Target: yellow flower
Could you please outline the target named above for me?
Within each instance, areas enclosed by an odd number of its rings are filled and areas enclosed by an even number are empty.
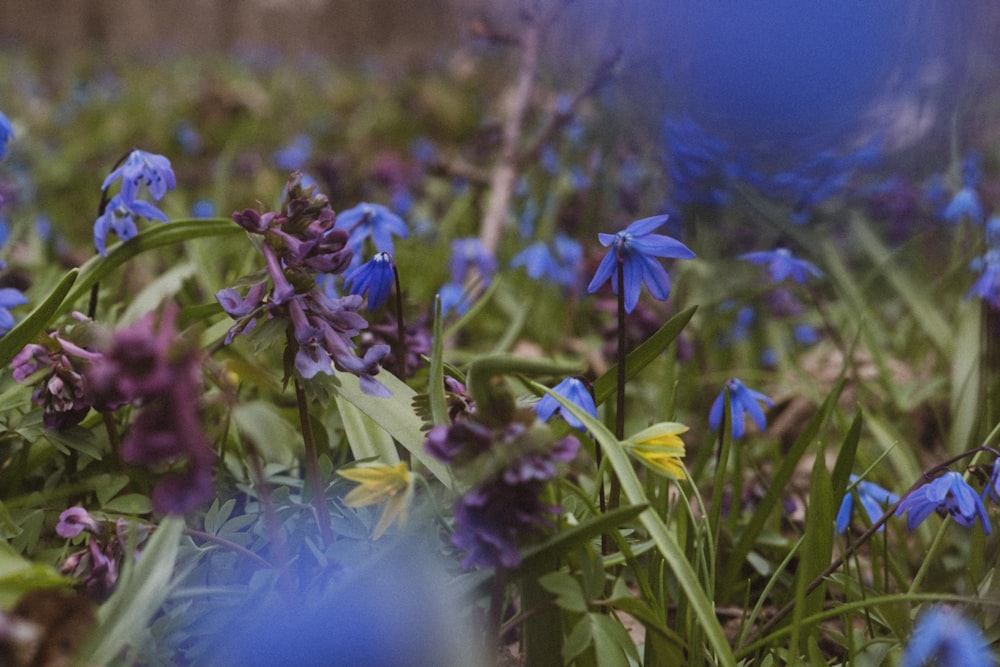
[[[395,466],[380,465],[376,466],[358,467],[338,471],[339,475],[360,484],[349,492],[343,499],[345,504],[350,507],[361,507],[386,502],[385,507],[373,531],[372,538],[378,540],[390,526],[397,521],[400,527],[405,525],[408,515],[408,505],[413,489],[412,477],[406,463],[401,462]]]
[[[664,422],[649,427],[625,440],[623,444],[634,457],[654,472],[676,480],[686,479],[686,470],[681,460],[685,455],[685,446],[678,434],[688,431],[688,427],[682,424],[671,422]]]

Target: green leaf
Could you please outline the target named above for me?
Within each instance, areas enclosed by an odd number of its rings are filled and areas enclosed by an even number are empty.
[[[352,454],[356,460],[376,458],[380,463],[387,465],[394,465],[400,461],[392,438],[386,430],[382,428],[370,417],[343,397],[338,395],[335,400]]]
[[[626,356],[625,367],[625,381],[631,379],[656,358],[674,341],[696,312],[698,306],[692,306],[671,318],[655,333]],[[617,384],[617,363],[593,382],[595,400],[598,406],[615,393]]]
[[[588,604],[581,585],[577,579],[567,573],[557,571],[543,575],[538,580],[539,584],[546,590],[556,596],[556,604],[561,608],[571,612],[585,613],[588,609]]]
[[[155,309],[167,299],[172,297],[178,293],[186,281],[195,275],[197,269],[193,262],[183,262],[173,267],[152,281],[139,292],[122,315],[119,321],[120,326],[126,325],[137,320],[147,313]]]
[[[73,579],[61,575],[52,567],[32,562],[17,554],[11,546],[5,542],[0,542],[0,608],[10,608],[22,594],[30,590],[42,588],[68,587],[74,583]]]
[[[856,413],[851,425],[840,447],[831,477],[831,484],[835,497],[842,497],[848,485],[861,433],[863,418],[860,408]]]
[[[561,530],[541,544],[527,548],[523,551],[521,568],[530,568],[535,566],[537,561],[559,558],[568,553],[573,549],[635,518],[647,508],[647,504],[624,506],[588,520],[575,526]]]
[[[134,515],[149,514],[152,510],[149,497],[143,494],[134,493],[117,497],[102,506],[102,510],[106,512]]]
[[[622,624],[616,619],[604,614],[591,613],[586,616],[590,624],[598,667],[630,667],[630,659],[639,662],[639,656],[635,646]]]
[[[803,627],[802,619],[821,611],[825,593],[825,585],[821,585],[810,593],[806,593],[808,585],[830,564],[834,538],[835,502],[831,480],[824,457],[820,451],[815,459],[810,480],[809,504],[807,510],[803,547],[800,551],[800,561],[796,571],[795,600],[792,622],[796,628],[792,636],[801,640],[811,636],[810,628]],[[791,650],[795,651],[801,642],[792,640]]]
[[[718,663],[730,667],[736,667],[735,659],[716,614],[714,604],[703,588],[675,535],[669,530],[661,517],[647,508],[638,517],[661,553],[667,566],[673,574],[683,594],[698,620]],[[548,393],[575,416],[598,441],[620,482],[622,491],[629,502],[635,505],[647,505],[648,501],[642,485],[622,444],[603,424],[566,399],[536,384],[536,389]]]
[[[573,627],[563,646],[562,653],[564,663],[568,664],[586,650],[591,644],[593,640],[592,629],[590,621],[588,617],[584,616]]]
[[[379,427],[383,429],[397,442],[410,451],[414,460],[419,462],[450,490],[454,485],[450,472],[444,465],[425,452],[423,446],[425,438],[422,429],[422,421],[414,412],[411,406],[415,393],[411,388],[390,373],[381,373],[377,379],[392,392],[392,396],[385,398],[369,396],[362,391],[357,377],[349,373],[338,372],[336,376],[340,383],[336,391],[339,395],[373,420]]]
[[[81,664],[107,665],[127,647],[140,640],[153,617],[169,594],[181,534],[184,528],[184,520],[179,517],[167,517],[158,526],[142,551],[141,558],[126,563],[113,594],[98,610],[98,627],[79,657]]]
[[[61,280],[48,296],[19,324],[0,339],[0,366],[7,367],[16,354],[26,345],[34,341],[40,333],[47,327],[77,279],[79,273],[79,269],[71,269]]]
[[[232,420],[241,437],[250,440],[267,463],[274,463],[289,467],[294,466],[295,456],[294,448],[301,440],[301,436],[293,425],[284,418],[274,405],[265,401],[252,401],[236,405],[232,410]]]

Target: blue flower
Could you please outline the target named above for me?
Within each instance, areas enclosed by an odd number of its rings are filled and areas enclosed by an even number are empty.
[[[497,262],[494,256],[483,245],[479,238],[472,237],[453,240],[451,244],[452,254],[450,263],[451,277],[451,283],[462,283],[470,267],[475,266],[478,274],[483,281],[484,285],[488,285],[497,269]]]
[[[191,208],[191,216],[195,218],[208,218],[215,217],[216,213],[215,205],[212,201],[205,199],[200,199],[193,204]]]
[[[772,281],[779,283],[791,278],[795,283],[804,284],[811,275],[817,278],[821,278],[823,274],[816,266],[805,260],[797,259],[787,248],[779,248],[772,251],[763,251],[747,253],[739,256],[739,258],[760,265],[767,265]]]
[[[115,180],[121,178],[121,196],[125,202],[130,204],[134,201],[140,187],[145,183],[153,199],[159,201],[167,191],[176,187],[176,180],[169,159],[161,155],[153,154],[140,150],[133,150],[127,157],[124,163],[109,174],[101,186],[105,191]]]
[[[878,521],[884,512],[883,507],[887,505],[892,505],[898,501],[898,496],[872,482],[865,480],[860,480],[857,475],[851,474],[850,482],[855,484],[853,491],[849,491],[845,494],[840,506],[835,522],[837,533],[843,533],[849,525],[853,510],[855,495],[860,502],[872,524]],[[884,525],[879,527],[880,531],[884,530]]]
[[[307,135],[303,134],[299,134],[289,143],[280,149],[274,152],[273,159],[277,167],[282,170],[291,171],[302,169],[305,165],[312,153],[313,147],[312,139]]]
[[[0,337],[15,327],[15,321],[13,316],[10,311],[14,307],[27,304],[28,300],[19,290],[12,288],[0,288]]]
[[[460,284],[454,283],[448,283],[440,288],[438,295],[441,301],[441,305],[442,317],[453,311],[460,315],[464,314],[469,311],[470,304],[463,288]]]
[[[966,299],[976,296],[984,300],[991,305],[993,309],[1000,310],[1000,249],[993,248],[980,258],[976,258],[970,265],[970,269],[982,271],[980,275],[966,295]]]
[[[942,213],[942,217],[949,223],[957,223],[966,218],[975,223],[982,222],[984,215],[984,211],[976,190],[969,185],[959,190],[947,205]]]
[[[932,513],[936,512],[950,514],[955,521],[966,527],[972,527],[978,517],[986,535],[991,533],[989,520],[981,498],[959,473],[950,471],[915,490],[902,501],[895,511],[896,516],[901,516],[905,512],[909,512],[907,519],[907,527],[912,531]]]
[[[360,254],[365,239],[371,238],[377,251],[390,253],[394,252],[393,236],[408,237],[408,230],[404,220],[384,205],[369,203],[362,203],[337,215],[334,228],[346,231],[350,234],[350,246],[354,249],[356,256]]]
[[[815,344],[819,341],[819,335],[815,328],[808,324],[801,323],[794,326],[793,331],[793,335],[797,343],[805,347],[811,346]]]
[[[741,439],[745,432],[745,418],[748,414],[762,432],[766,427],[766,420],[764,412],[759,403],[763,403],[769,407],[773,407],[773,401],[762,393],[746,387],[741,381],[735,378],[726,381],[726,388],[729,392],[730,409],[732,414],[732,436],[734,440]],[[709,421],[712,431],[717,431],[722,425],[725,390],[718,395],[710,410]]]
[[[385,252],[380,252],[364,264],[352,270],[345,275],[345,285],[348,289],[350,294],[367,295],[369,310],[374,311],[386,301],[394,282],[395,271],[392,256]]]
[[[987,642],[979,628],[961,616],[958,612],[943,606],[934,606],[922,615],[915,626],[911,639],[904,651],[899,663],[899,667],[919,667],[923,665],[959,666],[964,667],[990,667],[997,664],[988,648]]]
[[[136,216],[158,221],[165,222],[169,220],[165,214],[150,203],[140,200],[127,202],[120,193],[114,196],[108,204],[103,214],[96,220],[94,228],[94,239],[95,247],[102,256],[106,256],[106,240],[108,232],[112,231],[123,241],[129,240],[137,235]]]
[[[597,419],[597,411],[594,399],[586,384],[578,378],[572,377],[565,379],[552,388],[552,392],[563,397]],[[557,411],[572,428],[584,429],[583,424],[568,410],[563,407],[553,396],[547,394],[538,401],[535,407],[539,420],[548,421]]]
[[[617,266],[623,264],[625,310],[630,313],[637,305],[642,283],[646,285],[653,297],[663,301],[669,296],[670,282],[668,274],[656,258],[690,259],[696,256],[688,247],[673,238],[651,233],[667,221],[667,214],[636,220],[624,230],[613,235],[603,233],[598,235],[602,245],[611,248],[602,261],[588,287],[588,292],[593,293],[610,278],[614,294],[619,294]]]
[[[14,136],[13,128],[9,120],[3,112],[0,112],[0,159],[6,154],[7,144]]]

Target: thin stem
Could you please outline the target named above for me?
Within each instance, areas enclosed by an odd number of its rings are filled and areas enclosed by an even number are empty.
[[[620,441],[624,438],[625,414],[626,347],[626,323],[624,265],[623,259],[619,255],[617,263],[617,283],[618,287],[617,320],[618,337],[617,346],[617,365],[615,431],[615,437]],[[619,505],[621,492],[620,483],[616,476],[612,474],[610,485],[609,509],[615,509]]]
[[[91,289],[91,291],[87,314],[90,319],[94,319],[98,305],[99,287],[99,282],[95,282]],[[100,201],[97,214],[97,219],[101,218],[105,212],[110,200],[107,188],[102,188]],[[130,150],[121,156],[112,167],[112,171],[118,168],[128,157],[132,151]]]
[[[291,597],[293,587],[290,577],[289,564],[290,560],[282,528],[271,500],[270,491],[258,451],[254,445],[249,442],[248,451],[248,457],[252,470],[258,497],[263,512],[264,524],[269,536],[274,554],[281,573],[279,581],[286,594]]]
[[[226,539],[213,534],[190,528],[185,528],[184,533],[189,536],[200,539],[212,543],[230,550],[251,560],[262,567],[269,569],[274,569],[273,565],[258,554],[238,544]]]

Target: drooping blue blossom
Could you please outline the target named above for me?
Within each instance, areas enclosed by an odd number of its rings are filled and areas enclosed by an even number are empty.
[[[747,387],[739,380],[734,377],[726,381],[725,389],[728,389],[730,409],[732,417],[732,436],[735,441],[742,438],[745,432],[745,419],[748,415],[762,432],[766,427],[766,418],[760,403],[772,408],[774,404],[770,398],[762,393]],[[722,424],[726,391],[722,390],[711,407],[709,415],[709,422],[713,431],[717,431]]]
[[[1000,214],[994,214],[985,222],[985,233],[987,246],[996,247],[1000,246]]]
[[[939,665],[943,667],[993,667],[997,663],[981,630],[955,610],[941,605],[935,605],[922,614],[914,627],[911,638],[904,651],[899,663],[899,667],[921,667],[927,665]]]
[[[974,223],[982,222],[984,218],[984,210],[978,194],[972,186],[965,186],[956,193],[943,210],[942,215],[945,221],[954,224],[966,219]]]
[[[561,270],[556,280],[560,284],[569,290],[576,291],[580,281],[581,266],[584,258],[583,247],[579,242],[561,233],[557,233],[553,241],[554,248]]]
[[[0,337],[13,329],[16,323],[14,317],[10,311],[14,308],[28,303],[28,300],[23,293],[14,288],[0,288]]]
[[[304,168],[312,153],[313,149],[313,141],[308,135],[302,134],[298,134],[294,139],[284,146],[273,153],[273,159],[276,166],[280,169],[286,171],[292,171]]]
[[[793,336],[796,342],[801,346],[808,347],[816,344],[820,339],[819,332],[812,326],[805,323],[798,323],[793,328]]]
[[[552,392],[565,398],[595,418],[597,418],[597,411],[594,399],[589,389],[583,381],[575,377],[570,377],[563,380],[552,388]],[[548,421],[557,411],[569,425],[578,429],[584,429],[584,424],[552,396],[547,394],[538,401],[535,407],[539,420]]]
[[[970,270],[981,271],[980,275],[966,294],[966,300],[974,296],[984,300],[995,310],[1000,310],[1000,248],[992,248],[981,257],[974,259],[970,264]]]
[[[632,223],[624,230],[613,235],[600,233],[599,238],[602,245],[611,248],[601,262],[588,287],[590,293],[594,292],[610,279],[614,294],[619,294],[618,275],[618,265],[622,263],[624,280],[624,303],[626,312],[632,312],[638,302],[642,284],[645,283],[654,299],[664,300],[669,296],[670,280],[666,271],[656,258],[689,259],[695,257],[694,253],[682,243],[670,237],[651,233],[666,222],[668,215],[659,215],[638,220]]]
[[[798,284],[805,284],[810,276],[820,278],[824,275],[816,266],[805,260],[798,259],[787,248],[779,248],[772,251],[761,251],[742,254],[739,259],[749,261],[755,264],[767,266],[772,282],[779,283],[789,279]]]
[[[475,267],[477,274],[482,280],[484,285],[488,285],[497,270],[497,261],[493,254],[486,249],[479,238],[473,237],[454,239],[451,244],[452,255],[450,265],[451,282],[457,284],[462,283],[470,269]]]
[[[876,484],[866,480],[859,480],[857,475],[852,474],[849,481],[855,485],[853,491],[848,491],[842,500],[835,522],[837,533],[844,533],[849,525],[853,511],[855,495],[865,511],[872,525],[883,516],[885,506],[892,505],[898,501],[898,496]],[[880,532],[884,530],[884,525],[879,528]]]
[[[114,232],[123,242],[134,238],[138,233],[136,217],[141,217],[162,222],[166,222],[170,219],[160,210],[148,202],[141,200],[128,201],[119,193],[113,197],[106,207],[104,212],[96,221],[94,227],[94,243],[97,250],[102,256],[106,256],[106,240],[109,232]]]
[[[0,217],[0,247],[5,245],[9,237],[9,226],[5,218]]]
[[[385,206],[372,203],[361,203],[336,215],[335,229],[346,231],[349,235],[349,243],[356,256],[360,256],[365,239],[371,238],[377,252],[394,253],[393,235],[403,238],[408,237],[408,228],[402,218]]]
[[[208,218],[215,217],[216,213],[216,209],[215,205],[212,201],[205,199],[200,199],[193,204],[191,210],[191,216],[195,218]]]
[[[0,159],[6,154],[8,142],[14,138],[14,133],[12,125],[6,115],[0,110]]]
[[[203,141],[201,135],[192,123],[186,120],[181,120],[174,126],[174,137],[177,142],[184,153],[188,155],[194,155],[200,152],[203,146]]]
[[[989,479],[983,491],[982,497],[984,501],[988,498],[995,503],[1000,504],[1000,458],[994,461]]]
[[[461,285],[450,282],[441,287],[438,292],[441,303],[442,317],[453,311],[460,315],[464,314],[469,310],[470,304],[467,298],[465,291]]]
[[[510,266],[514,268],[523,267],[529,277],[535,280],[557,280],[561,275],[562,268],[554,257],[547,244],[542,241],[536,241],[518,253],[511,259]]]
[[[169,159],[164,156],[136,149],[129,154],[123,164],[111,172],[104,181],[102,185],[102,190],[106,190],[115,180],[121,179],[121,190],[120,195],[123,201],[129,204],[133,204],[141,186],[145,184],[150,194],[155,201],[162,199],[166,192],[176,187],[176,180]]]
[[[386,301],[394,283],[395,271],[394,264],[391,254],[384,252],[375,253],[373,258],[364,264],[349,271],[345,276],[345,284],[350,294],[367,295],[368,309],[374,311]]]
[[[919,487],[902,500],[895,513],[898,517],[908,512],[907,525],[911,532],[931,514],[936,512],[949,515],[958,523],[965,527],[972,527],[978,518],[985,533],[990,534],[991,530],[988,516],[981,498],[957,471],[948,471],[939,477]]]

